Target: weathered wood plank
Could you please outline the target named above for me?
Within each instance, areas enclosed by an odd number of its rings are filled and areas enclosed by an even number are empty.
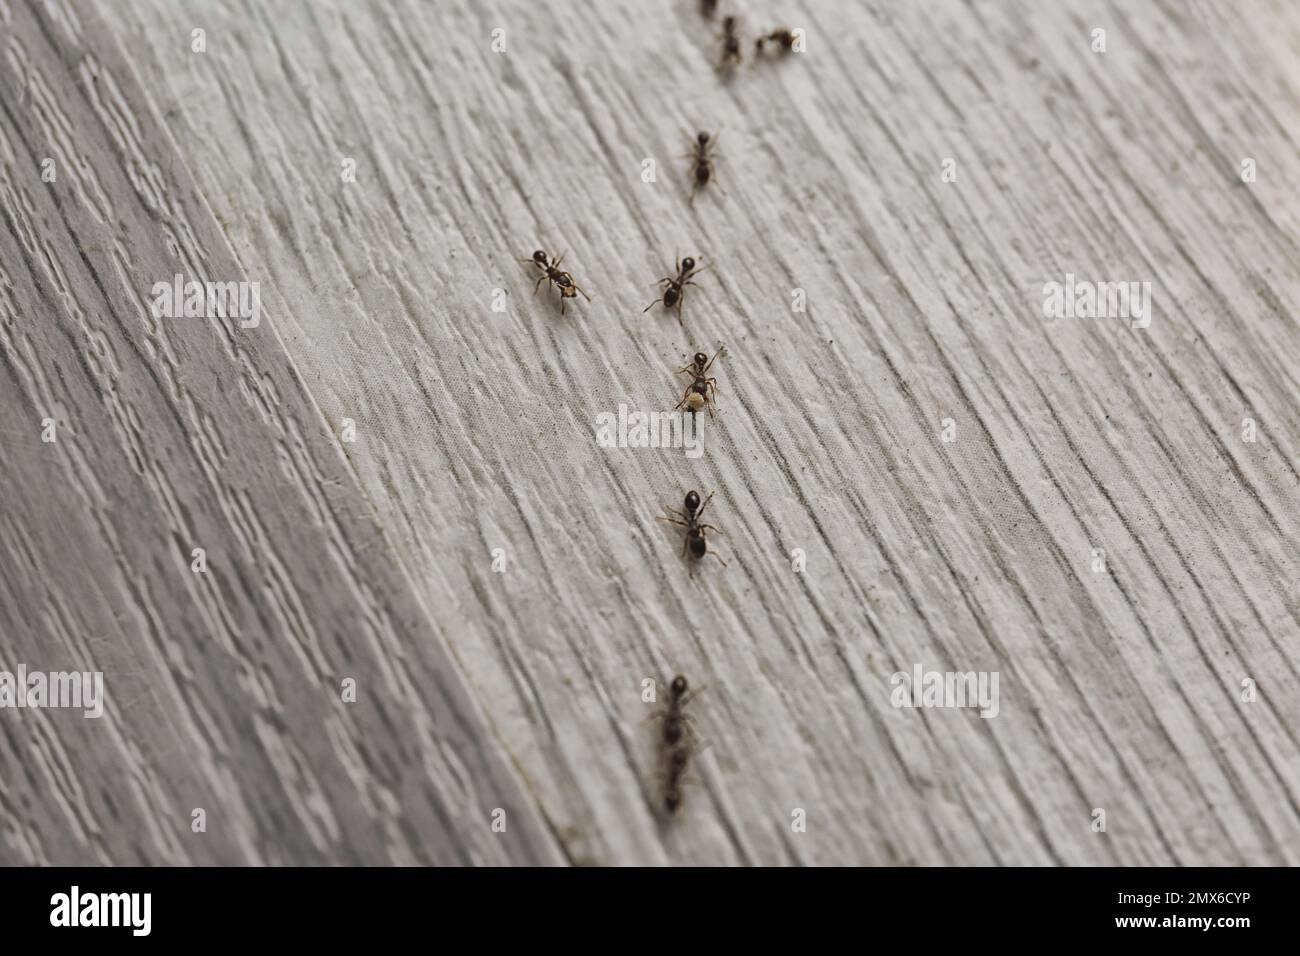
[[[282,460],[334,481],[349,559],[323,580],[293,561],[307,533],[266,502],[206,505],[235,529],[247,595],[236,611],[177,610],[151,628],[185,674],[188,696],[159,682],[167,671],[142,668],[139,692],[163,697],[172,727],[250,720],[200,665],[213,643],[196,635],[224,618],[266,621],[264,644],[225,650],[252,687],[298,660],[300,621],[278,609],[275,576],[293,574],[302,617],[393,613],[376,658],[443,675],[433,640],[403,623],[425,615],[445,641],[493,731],[465,730],[490,765],[499,745],[571,860],[612,863],[1300,863],[1297,741],[1297,17],[1288,4],[745,4],[745,29],[787,22],[807,29],[808,51],[726,82],[711,70],[714,38],[689,4],[104,2],[102,42],[149,53],[109,114],[147,129],[152,108],[169,136],[78,148],[107,203],[128,196],[132,155],[156,163],[221,224],[196,245],[209,256],[229,243],[229,275],[260,280],[282,353],[231,370],[194,361],[186,392],[224,413],[275,417],[220,441],[240,449],[240,474],[267,481]],[[9,551],[32,551],[65,590],[48,596],[62,634],[83,635],[124,614],[99,654],[136,653],[162,597],[67,590],[94,547],[125,582],[154,581],[180,550],[162,529],[136,537],[116,530],[59,535],[36,445],[22,454]],[[296,723],[223,763],[230,793],[268,787],[266,813],[300,821],[342,755],[300,741],[328,706],[303,687],[284,688],[276,712]],[[620,405],[666,411],[683,355],[726,344],[705,450],[600,449],[593,422]],[[692,704],[704,749],[680,820],[664,825],[641,681],[680,671],[707,687]],[[76,332],[19,353],[39,381],[22,392],[107,423],[81,455],[129,476],[121,448],[102,449],[120,390],[145,388],[157,362],[45,396],[76,350]],[[464,828],[348,832],[330,845],[304,821],[296,839],[260,843],[261,859],[359,859],[458,843],[519,862],[544,857],[546,838],[481,849]],[[212,497],[192,415],[161,417],[176,388],[131,406],[150,436],[159,491],[119,490],[115,507],[185,496],[189,510]],[[1044,283],[1080,279],[1150,282],[1155,315],[1148,329],[1121,320],[1043,319]],[[890,675],[917,666],[1000,674],[1000,714],[891,706]],[[716,491],[717,549],[730,564],[690,570],[678,536],[652,518],[687,490]],[[16,30],[5,55],[13,79],[60,58],[78,68],[64,21],[91,18],[89,6],[40,7],[49,49],[14,63],[42,34]],[[704,255],[683,331],[669,315],[641,311],[674,254]],[[568,249],[567,266],[595,299],[559,313],[517,258]],[[695,129],[721,130],[717,180],[692,206],[681,160]],[[157,735],[125,736],[141,749],[134,775],[179,773]],[[65,742],[66,778],[100,786],[96,758]],[[31,811],[13,841],[50,840],[51,820]],[[12,620],[37,621],[47,599],[19,590]],[[99,333],[123,364],[125,308]],[[338,735],[357,750],[390,742],[378,726]],[[132,275],[171,266],[123,248]],[[59,819],[86,812],[84,796],[65,796]],[[233,820],[230,851],[259,830]],[[191,30],[206,30],[207,53],[190,53]],[[1093,808],[1107,810],[1107,833],[1092,833]],[[1091,50],[1093,29],[1106,29],[1107,51]],[[505,28],[506,52],[492,52],[493,29]],[[643,160],[657,160],[657,181],[642,181]]]
[[[0,710],[0,863],[453,863],[558,860],[555,845],[495,748],[449,659],[442,632],[427,618],[338,450],[321,437],[321,415],[269,322],[246,330],[235,320],[155,318],[149,290],[175,273],[221,281],[246,279],[192,180],[90,10],[41,4],[5,6],[0,71],[0,185],[6,229],[0,230],[0,399],[5,447],[0,549],[3,669],[103,671],[106,714],[96,721],[65,710]],[[491,832],[491,811],[507,809],[507,833]],[[191,571],[193,548],[206,549],[207,573]],[[343,678],[358,682],[356,703],[343,701]],[[42,443],[42,419],[56,420],[55,442]],[[55,159],[56,179],[42,183],[42,158]],[[206,813],[206,833],[192,830],[193,809]]]

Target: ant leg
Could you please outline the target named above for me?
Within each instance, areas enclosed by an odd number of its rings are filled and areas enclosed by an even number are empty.
[[[717,553],[713,551],[706,552],[716,557],[726,568],[729,564],[723,559]]]
[[[539,289],[542,282],[549,277],[544,273],[544,274],[540,276],[535,286],[534,295],[536,295]]]
[[[723,349],[721,346],[714,355],[709,361],[703,370],[701,374],[707,374],[707,373],[718,356]]]
[[[590,297],[575,281],[574,283],[570,275],[570,281],[574,289],[581,293],[588,302],[592,302]]]
[[[552,267],[558,270],[561,261],[567,253],[567,249],[566,251],[561,253],[560,256],[551,262],[551,267]]]
[[[672,714],[671,704],[666,703],[641,721],[647,723],[656,720],[665,719]],[[692,714],[679,711],[675,716],[682,721],[684,727],[693,727],[694,721]],[[691,689],[681,700],[679,704],[683,706],[695,696],[695,691]]]
[[[643,310],[643,314],[651,309],[654,305],[659,303],[662,301],[662,297],[655,300],[648,306]]]
[[[719,528],[710,524],[704,524],[699,526],[702,530],[707,529],[715,532],[719,534],[723,534],[722,529]]]
[[[713,496],[714,496],[715,492],[711,492],[701,505],[695,512],[695,518],[698,519]]]

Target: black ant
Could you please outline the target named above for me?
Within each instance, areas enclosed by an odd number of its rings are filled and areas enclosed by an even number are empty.
[[[700,7],[701,14],[706,18],[712,18],[716,10],[717,3],[716,0],[701,0]]]
[[[684,498],[685,515],[669,507],[669,515],[658,517],[662,520],[687,528],[684,541],[683,556],[688,550],[695,559],[702,559],[708,552],[705,536],[705,531],[723,532],[715,526],[700,523],[699,519],[713,495],[712,492],[702,504],[698,493],[692,489]],[[715,557],[727,567],[727,562],[714,552]]]
[[[570,273],[560,270],[559,265],[566,253],[563,253],[553,261],[548,261],[548,256],[543,250],[536,250],[531,259],[521,259],[520,261],[536,265],[542,273],[535,286],[534,294],[536,294],[542,282],[547,281],[552,285],[558,287],[561,295],[562,315],[564,314],[566,299],[575,297],[578,292],[590,302],[590,296],[577,285]]]
[[[666,284],[663,294],[643,310],[643,313],[648,311],[661,301],[665,308],[676,308],[679,324],[682,324],[681,310],[684,299],[684,289],[686,285],[697,285],[690,279],[709,267],[695,269],[695,259],[687,257],[675,265],[677,272],[676,278],[670,277],[665,277],[659,280],[659,284]]]
[[[764,44],[770,42],[780,47],[780,52],[792,52],[796,39],[795,35],[789,28],[779,28],[765,36],[759,37],[756,41],[756,55],[762,55],[764,51]]]
[[[695,353],[691,363],[678,370],[678,374],[687,374],[692,378],[676,408],[686,407],[693,415],[703,408],[707,408],[712,418],[717,389],[716,378],[708,377],[708,371],[722,350],[721,347],[711,359],[704,353]]]
[[[722,72],[729,71],[742,61],[741,43],[737,30],[737,18],[733,15],[729,15],[723,19],[722,48],[718,68]]]
[[[678,674],[670,684],[670,697],[666,712],[660,715],[664,720],[662,739],[664,753],[666,754],[664,804],[666,811],[671,814],[678,810],[682,801],[681,784],[689,762],[690,754],[689,716],[683,712],[688,698],[688,682],[684,676]]]
[[[709,183],[715,170],[713,149],[716,145],[716,139],[711,139],[710,134],[706,132],[699,132],[691,151],[687,156],[691,159],[693,180],[690,198],[692,205],[697,191]]]
[[[682,803],[681,779],[684,775],[689,758],[689,752],[684,746],[671,751],[668,759],[667,778],[664,794],[664,808],[670,814],[675,814]]]

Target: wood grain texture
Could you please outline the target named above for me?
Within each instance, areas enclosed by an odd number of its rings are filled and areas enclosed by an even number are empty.
[[[153,283],[173,273],[225,279],[239,273],[229,247],[102,29],[78,7],[0,6],[5,29],[0,77],[0,192],[4,197],[0,317],[5,442],[0,609],[5,669],[103,670],[108,713],[97,721],[66,710],[0,711],[0,861],[8,863],[480,863],[559,860],[556,847],[496,749],[482,747],[486,730],[453,667],[442,634],[432,626],[337,450],[321,433],[320,413],[271,328],[241,329],[235,321],[154,318],[148,296]],[[499,806],[515,819],[509,834],[492,834],[489,814]],[[340,687],[346,676],[361,686],[358,704],[344,704]],[[191,572],[191,548],[206,549],[209,573]],[[48,155],[63,175],[42,184],[38,170]],[[42,444],[40,421],[55,418],[58,441]],[[206,811],[207,832],[191,832],[192,809]]]
[[[112,720],[0,714],[3,830],[3,861],[428,861],[781,864],[1294,864],[1300,861],[1300,600],[1296,587],[1300,442],[1297,225],[1300,15],[1287,3],[746,3],[744,27],[802,26],[808,52],[718,78],[714,36],[692,4],[145,0],[12,4],[3,41],[4,341],[4,626],[30,664],[53,645],[105,664]],[[684,355],[721,346],[719,415],[703,422],[705,454],[596,446],[597,413],[671,408]],[[206,276],[261,281],[266,316],[258,333],[150,322],[139,297],[178,262]],[[683,672],[705,689],[691,705],[702,746],[681,816],[663,822],[642,680]],[[1155,317],[1147,330],[1115,320],[1043,319],[1043,285],[1069,275],[1152,284]],[[891,707],[891,673],[927,669],[1000,673],[1000,714]],[[692,487],[708,492],[726,566],[683,562],[676,530],[653,519]],[[711,262],[678,322],[645,306],[676,253]],[[518,257],[558,250],[593,299],[560,312]],[[721,130],[717,181],[691,205],[680,155],[695,129]],[[198,538],[220,559],[208,583],[189,575],[185,555]],[[339,705],[330,680],[356,670],[365,704]],[[187,832],[189,806],[226,807],[201,839]],[[52,450],[35,439],[50,407],[71,433]],[[485,830],[484,807],[511,807],[509,837]],[[42,155],[63,155],[57,190],[38,180]],[[355,444],[336,440],[343,417],[359,423]]]

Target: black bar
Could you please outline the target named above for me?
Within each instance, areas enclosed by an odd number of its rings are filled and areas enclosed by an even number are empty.
[[[909,943],[1080,940],[1186,943],[1197,937],[1223,947],[1272,936],[1295,926],[1296,874],[1290,869],[747,869],[219,869],[12,869],[0,869],[0,935],[9,953],[16,942],[77,942],[242,944],[275,941],[336,946],[413,938],[437,944],[467,935],[464,944],[517,940],[526,946],[567,945],[581,940],[619,946],[642,939],[666,944],[678,932],[698,941],[773,943],[775,933],[796,932],[804,942],[850,940]],[[78,919],[118,914],[118,926],[53,926],[51,920],[71,922],[73,886],[78,887]],[[120,896],[104,902],[99,894],[149,894],[148,936],[142,934],[144,897],[130,910]],[[1124,919],[1155,920],[1153,925],[1117,925]],[[1216,921],[1245,919],[1245,925],[1224,925]],[[1209,918],[1209,928],[1187,924]]]

